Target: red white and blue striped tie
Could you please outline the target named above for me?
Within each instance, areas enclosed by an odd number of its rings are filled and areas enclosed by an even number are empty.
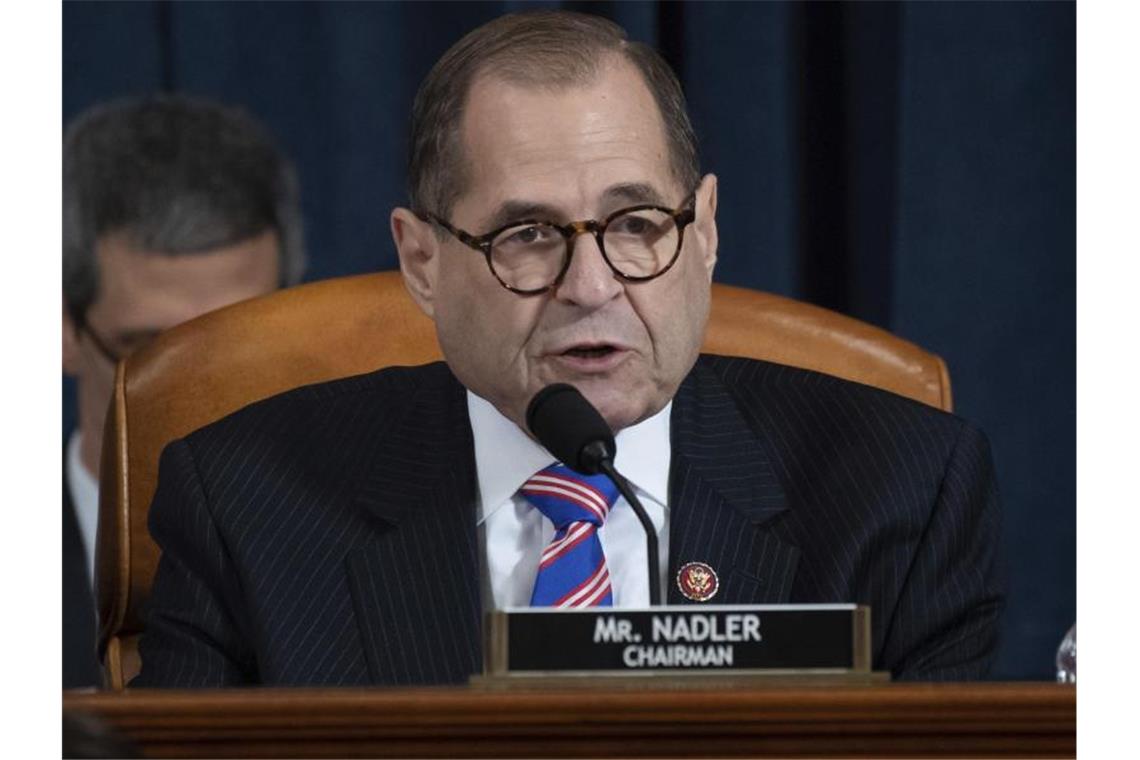
[[[543,550],[530,606],[577,607],[612,606],[613,600],[609,575],[597,530],[603,523],[617,496],[617,489],[604,475],[583,476],[562,465],[551,465],[533,476],[523,485],[520,493],[555,525],[554,540]]]

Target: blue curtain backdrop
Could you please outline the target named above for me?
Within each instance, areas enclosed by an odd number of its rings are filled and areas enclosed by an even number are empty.
[[[622,22],[633,38],[658,45],[682,77],[701,142],[703,165],[720,176],[720,281],[807,299],[875,323],[943,355],[951,367],[957,412],[979,423],[991,437],[1003,493],[1010,594],[997,678],[1051,678],[1053,651],[1075,615],[1075,6],[1071,3],[766,3],[567,2],[542,3],[598,13]],[[244,105],[268,124],[300,166],[312,280],[397,266],[386,221],[390,207],[403,202],[406,121],[415,88],[434,60],[467,30],[495,16],[534,3],[63,3],[63,112],[66,120],[104,98],[160,90],[181,90]],[[65,382],[65,425],[75,418]]]

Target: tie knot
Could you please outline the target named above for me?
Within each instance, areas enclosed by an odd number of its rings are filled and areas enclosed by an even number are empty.
[[[617,497],[617,489],[605,475],[584,476],[562,465],[551,465],[532,476],[521,488],[522,495],[554,524],[557,531],[574,522],[588,522],[596,526],[601,526]]]

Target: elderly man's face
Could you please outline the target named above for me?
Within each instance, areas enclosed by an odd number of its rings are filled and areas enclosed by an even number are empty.
[[[649,417],[665,405],[695,361],[707,321],[710,282],[716,255],[715,176],[704,179],[696,195],[696,220],[684,230],[684,246],[673,268],[656,279],[643,283],[624,282],[607,266],[592,235],[577,236],[570,266],[560,284],[541,295],[521,296],[501,287],[478,252],[450,237],[440,243],[427,225],[394,213],[393,224],[410,290],[436,322],[440,344],[451,368],[465,386],[490,402],[525,430],[525,407],[536,392],[554,381],[572,383],[596,406],[615,431]],[[677,209],[695,188],[680,186],[672,173],[662,120],[652,96],[634,67],[617,59],[591,84],[559,90],[521,87],[488,77],[478,79],[471,90],[461,134],[470,170],[468,187],[451,212],[451,223],[474,234],[482,234],[524,215],[559,222],[604,218],[615,210],[645,202]]]

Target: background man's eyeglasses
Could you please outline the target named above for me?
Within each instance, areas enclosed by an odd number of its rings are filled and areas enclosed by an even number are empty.
[[[82,324],[77,327],[77,332],[87,335],[99,353],[109,362],[113,365],[117,365],[119,361],[125,357],[109,347],[106,342],[90,325]]]
[[[482,235],[471,235],[430,212],[415,212],[422,220],[438,224],[466,245],[483,253],[493,274],[503,287],[518,294],[529,295],[542,293],[557,285],[568,270],[573,252],[575,238],[580,234],[593,233],[606,264],[622,279],[635,282],[651,280],[667,272],[675,262],[682,248],[684,228],[696,218],[691,197],[679,210],[645,204],[617,210],[601,221],[585,220],[561,225],[546,220],[528,219],[514,222]]]
[[[69,307],[71,313],[75,331],[77,335],[86,335],[90,340],[96,351],[114,367],[123,359],[142,346],[140,345],[132,345],[127,350],[117,351],[111,347],[108,340],[93,328],[87,321],[84,314]],[[142,341],[143,345],[150,340]]]

